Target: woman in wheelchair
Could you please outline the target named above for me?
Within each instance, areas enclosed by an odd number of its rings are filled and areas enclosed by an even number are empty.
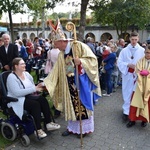
[[[42,89],[42,87],[39,83],[36,87],[33,81],[33,77],[27,72],[25,70],[26,65],[25,64],[24,60],[21,58],[15,58],[12,62],[13,72],[9,74],[8,78],[6,83],[8,92],[8,96],[13,97],[18,99],[18,101],[16,102],[10,102],[8,105],[8,107],[12,107],[16,115],[21,119],[22,119],[23,115],[23,111],[25,110],[30,113],[33,117],[34,118],[37,130],[37,135],[38,133],[39,138],[43,138],[47,136],[47,134],[42,130],[41,125],[41,111],[43,114],[45,119],[47,131],[59,129],[60,127],[61,126],[51,121],[50,110],[48,102],[46,98],[42,96],[39,96],[36,100],[34,99],[29,98],[25,97],[27,95],[36,92],[40,92]]]

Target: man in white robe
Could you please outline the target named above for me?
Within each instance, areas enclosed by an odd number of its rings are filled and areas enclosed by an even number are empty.
[[[120,71],[121,71],[122,75],[122,93],[124,102],[122,107],[123,109],[123,118],[122,116],[123,121],[127,121],[128,119],[130,104],[132,94],[134,90],[135,84],[134,84],[137,77],[134,70],[135,68],[135,66],[139,59],[141,59],[144,55],[144,51],[145,49],[141,47],[138,43],[139,39],[139,37],[138,33],[134,32],[132,32],[130,36],[130,44],[128,44],[128,46],[121,50],[120,55],[119,55],[117,64]]]

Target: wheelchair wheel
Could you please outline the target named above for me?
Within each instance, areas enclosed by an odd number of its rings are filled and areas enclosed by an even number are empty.
[[[13,141],[15,140],[17,136],[17,132],[14,126],[9,123],[5,122],[2,122],[1,128],[1,132],[4,138],[8,140]]]
[[[26,147],[30,145],[30,139],[29,138],[25,133],[21,138],[20,140],[22,144],[22,145]]]

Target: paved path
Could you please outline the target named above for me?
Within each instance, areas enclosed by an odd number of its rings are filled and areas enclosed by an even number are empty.
[[[23,147],[19,141],[13,145],[5,149],[8,150],[59,150],[150,150],[150,126],[148,125],[147,127],[143,128],[140,126],[140,122],[137,122],[135,126],[131,128],[126,128],[126,124],[122,122],[121,117],[122,110],[121,108],[122,102],[121,89],[117,89],[117,91],[110,97],[106,97],[102,98],[97,106],[95,106],[95,132],[87,136],[83,139],[83,148],[81,149],[80,146],[80,139],[79,139],[74,135],[70,135],[67,137],[62,137],[61,134],[66,128],[67,122],[65,122],[63,116],[62,116],[55,121],[61,125],[61,129],[60,130],[49,133],[48,137],[40,141],[39,141],[33,136],[30,137],[31,143],[29,147]]]

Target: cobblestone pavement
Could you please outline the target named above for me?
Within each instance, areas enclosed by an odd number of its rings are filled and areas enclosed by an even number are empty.
[[[38,141],[35,137],[34,135],[30,136],[31,144],[27,148],[22,146],[20,142],[21,141],[19,141],[7,148],[5,149],[8,150],[62,150],[150,150],[150,131],[149,124],[147,127],[143,128],[140,126],[140,122],[137,122],[136,125],[131,128],[126,128],[126,123],[123,123],[121,118],[122,114],[122,100],[121,89],[117,89],[117,91],[110,97],[104,97],[100,100],[98,105],[95,106],[95,132],[84,137],[83,142],[83,146],[81,149],[80,144],[80,139],[77,138],[76,135],[70,135],[66,137],[61,137],[61,133],[66,130],[66,128],[67,122],[64,121],[64,117],[62,116],[55,121],[61,125],[61,129],[56,131],[54,131],[48,134],[48,137],[42,140]]]

